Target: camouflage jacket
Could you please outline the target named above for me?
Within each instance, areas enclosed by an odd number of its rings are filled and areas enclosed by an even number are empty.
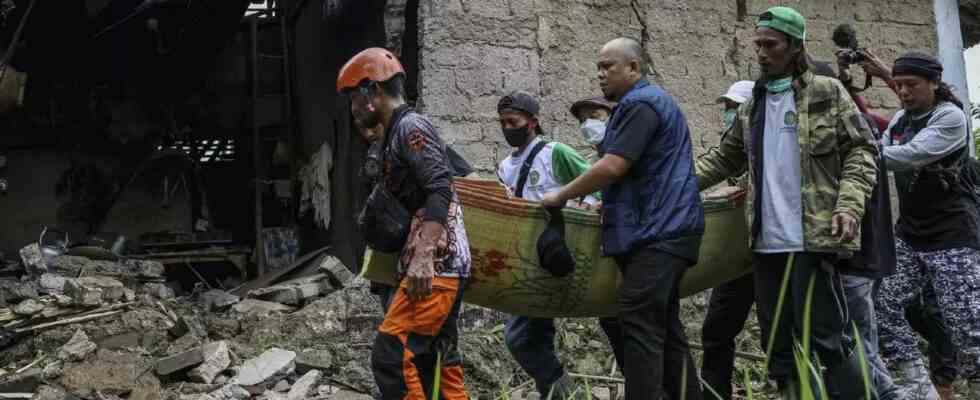
[[[876,181],[877,166],[875,161],[878,152],[870,129],[844,87],[838,80],[807,73],[793,81],[797,111],[801,167],[804,246],[806,251],[829,252],[846,252],[859,250],[860,235],[844,243],[831,233],[832,214],[844,212],[852,214],[858,221],[862,220],[866,202]],[[739,111],[733,130],[725,137],[720,146],[696,162],[696,173],[702,190],[747,170],[750,182],[746,217],[751,228],[750,243],[752,247],[759,228],[753,201],[759,190],[754,184],[760,178],[759,163],[753,148],[753,119],[755,99],[749,99]]]

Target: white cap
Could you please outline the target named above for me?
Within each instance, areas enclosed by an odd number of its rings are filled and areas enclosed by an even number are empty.
[[[755,83],[754,81],[745,80],[739,81],[730,86],[727,93],[718,98],[718,102],[728,99],[740,104],[745,103],[752,95],[752,91],[754,87]]]

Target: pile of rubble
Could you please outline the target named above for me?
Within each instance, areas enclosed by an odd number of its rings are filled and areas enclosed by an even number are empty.
[[[183,400],[237,400],[251,398],[278,400],[324,399],[367,400],[374,391],[365,355],[375,326],[380,320],[378,302],[369,294],[367,282],[356,278],[338,259],[325,255],[316,260],[320,267],[313,275],[246,291],[203,290],[178,298],[166,279],[163,265],[152,260],[95,260],[82,257],[44,254],[36,244],[20,251],[23,273],[21,277],[0,281],[0,335],[0,398],[134,400],[178,399]],[[350,340],[362,341],[359,346],[351,346]]]
[[[280,282],[286,274],[267,276],[230,290],[211,289],[203,283],[190,294],[173,290],[161,263],[139,260],[94,260],[83,257],[45,255],[30,246],[21,252],[22,275],[15,279],[0,280],[0,295],[7,308],[0,308],[0,398],[51,400],[93,399],[98,400],[294,400],[307,399],[368,400],[379,396],[370,369],[370,350],[383,314],[377,297],[370,293],[368,282],[354,275],[336,258],[323,254],[309,258],[301,268],[305,276]],[[498,398],[505,392],[510,399],[534,399],[533,386],[506,350],[501,335],[506,315],[467,304],[462,310],[460,343],[469,394],[475,398]],[[607,376],[613,363],[607,347],[594,339],[600,332],[593,320],[561,322],[558,347],[570,371]],[[616,399],[616,390],[610,397],[608,388],[594,387],[600,400]]]

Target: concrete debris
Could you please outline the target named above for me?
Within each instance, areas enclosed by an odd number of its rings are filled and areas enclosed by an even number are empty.
[[[285,313],[293,311],[294,308],[277,303],[253,299],[246,299],[232,306],[232,310],[237,313],[261,317],[276,312]]]
[[[200,300],[203,307],[207,310],[224,310],[240,301],[239,297],[228,293],[222,290],[215,289],[202,293],[200,296]]]
[[[286,396],[282,393],[274,390],[267,390],[260,395],[257,400],[286,400]]]
[[[336,387],[329,385],[320,385],[317,389],[316,394],[320,397],[325,397],[330,396],[338,392],[340,389]]]
[[[373,400],[372,396],[362,393],[355,392],[347,390],[340,390],[332,396],[331,395],[330,400]]]
[[[44,385],[39,387],[32,398],[32,400],[78,400],[78,398],[68,393],[65,389],[58,386],[48,385]]]
[[[270,301],[293,306],[299,306],[305,304],[311,300],[330,294],[336,290],[329,282],[327,275],[323,274],[319,274],[312,276],[264,288],[254,290],[248,293],[249,297]]]
[[[117,302],[126,300],[127,294],[125,286],[119,281],[112,278],[101,276],[93,276],[74,279],[66,279],[64,287],[65,295],[71,297],[75,304],[81,306],[100,306],[105,303]],[[133,294],[129,297],[135,297]]]
[[[45,273],[40,276],[39,282],[41,291],[47,294],[59,294],[63,293],[66,278],[60,275],[52,273]]]
[[[332,256],[324,257],[320,265],[320,271],[330,276],[331,283],[335,288],[340,289],[346,287],[353,280],[355,275],[337,258]]]
[[[290,351],[277,348],[273,348],[266,351],[257,357],[246,361],[239,371],[238,375],[232,379],[232,383],[245,386],[252,386],[264,384],[281,378],[294,372],[296,353]]]
[[[39,297],[38,291],[33,282],[8,279],[0,280],[0,299],[1,299],[9,303],[15,303],[25,299],[38,299]]]
[[[296,361],[296,369],[298,373],[306,373],[311,370],[328,370],[332,367],[333,361],[332,353],[330,350],[316,349],[305,349],[297,353]]]
[[[311,391],[318,382],[323,374],[318,370],[311,370],[305,374],[293,384],[286,397],[289,400],[304,400],[309,395]]]
[[[204,354],[201,347],[196,347],[174,355],[157,360],[156,367],[155,367],[157,375],[164,376],[192,367],[199,365],[204,362]]]
[[[207,337],[207,330],[203,322],[196,315],[186,314],[185,315],[179,316],[174,326],[169,329],[169,333],[174,337],[182,337],[188,334],[191,334],[199,338]]]
[[[42,371],[42,375],[43,379],[48,381],[52,381],[61,377],[63,373],[63,365],[61,361],[55,361],[45,366]]]
[[[273,386],[272,391],[277,392],[285,392],[289,391],[292,386],[287,380],[283,379],[278,382]]]
[[[203,363],[188,373],[188,377],[193,381],[209,384],[213,382],[215,378],[229,367],[231,363],[231,359],[227,342],[223,341],[218,341],[205,344],[202,348],[203,356]]]
[[[97,346],[95,343],[90,340],[83,330],[78,329],[72,337],[60,350],[58,354],[58,358],[65,361],[80,361],[96,350]]]
[[[32,299],[25,299],[13,308],[13,312],[18,315],[25,316],[32,316],[36,314],[41,312],[45,307],[44,305],[36,300]]]
[[[144,280],[161,280],[164,276],[164,266],[157,261],[145,260],[125,260],[121,261],[95,260],[80,256],[61,255],[47,259],[48,270],[52,270],[67,276],[77,276],[82,270],[86,274],[114,276],[124,276]]]
[[[240,385],[234,384],[228,384],[217,390],[208,394],[213,400],[243,400],[251,397],[251,393]]]
[[[42,384],[43,378],[43,371],[38,368],[30,368],[23,372],[0,377],[0,393],[32,393]]]
[[[37,243],[33,243],[21,249],[19,253],[23,264],[29,275],[39,275],[48,271],[48,266],[38,244]]]
[[[174,290],[169,286],[163,283],[148,283],[143,285],[143,293],[147,294],[154,298],[162,300],[167,300],[172,299],[176,297]]]

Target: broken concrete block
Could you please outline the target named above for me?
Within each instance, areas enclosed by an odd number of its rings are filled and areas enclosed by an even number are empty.
[[[238,313],[257,316],[261,316],[276,312],[290,312],[295,310],[291,307],[276,303],[253,299],[246,299],[232,306],[232,310]]]
[[[44,380],[51,381],[55,380],[61,377],[63,373],[63,365],[61,361],[55,361],[45,366],[42,371],[42,376]]]
[[[318,275],[323,280],[296,284],[287,283],[254,290],[249,293],[249,297],[251,297],[288,305],[297,306],[302,305],[311,300],[334,292],[335,290],[326,279],[326,275]]]
[[[243,400],[250,397],[252,394],[242,387],[236,384],[228,384],[213,392],[209,393],[209,396],[216,400]]]
[[[32,393],[41,385],[43,378],[43,371],[38,368],[31,368],[18,374],[6,375],[0,378],[0,393]]]
[[[338,259],[335,257],[329,256],[324,258],[320,265],[321,272],[329,275],[331,283],[337,290],[345,287],[354,279],[354,274]]]
[[[35,299],[39,298],[37,289],[32,282],[9,279],[0,280],[0,299],[10,303],[14,303],[19,302],[25,299]]]
[[[204,362],[203,352],[200,346],[191,349],[175,355],[159,359],[156,364],[156,371],[158,375],[163,376],[168,375],[181,370],[196,366]]]
[[[277,392],[285,392],[289,391],[292,386],[289,382],[284,379],[278,382],[273,386],[272,391]]]
[[[250,359],[245,362],[240,369],[238,375],[230,381],[234,384],[245,386],[252,386],[270,382],[281,378],[293,372],[295,368],[295,363],[296,353],[278,348],[273,348],[264,352],[256,358]]]
[[[114,302],[124,300],[126,296],[125,287],[122,283],[115,279],[107,277],[84,277],[75,279],[66,279],[64,287],[64,293],[71,298],[76,305],[87,306],[99,306],[106,302]]]
[[[161,283],[147,283],[143,285],[143,292],[157,299],[164,300],[172,299],[176,297],[174,290],[169,286],[165,284]]]
[[[333,357],[330,350],[314,349],[305,349],[297,353],[296,361],[296,369],[298,373],[305,373],[311,370],[329,370],[332,366]]]
[[[320,397],[326,397],[337,393],[340,389],[336,387],[329,385],[320,385],[317,389],[317,395]]]
[[[67,392],[65,389],[58,386],[48,385],[42,385],[37,390],[31,400],[78,400],[79,398]]]
[[[143,335],[141,332],[133,331],[114,335],[105,336],[96,340],[95,341],[98,347],[108,349],[113,349],[136,348],[141,346]]]
[[[206,310],[223,310],[239,302],[240,298],[239,297],[228,293],[222,290],[215,289],[202,293],[200,296],[200,302]]]
[[[63,293],[66,277],[52,273],[45,273],[40,276],[39,282],[41,291],[42,291],[48,294],[59,294]]]
[[[21,249],[19,253],[23,264],[29,275],[40,275],[48,271],[48,267],[43,255],[38,244],[37,243],[33,243]]]
[[[336,393],[329,399],[334,400],[374,400],[371,396],[366,394],[355,392],[347,390],[341,390]]]
[[[311,370],[305,374],[293,384],[287,395],[287,400],[304,400],[309,395],[311,391],[320,379],[322,375],[319,370]]]
[[[41,303],[36,300],[32,299],[25,299],[13,308],[13,312],[18,315],[27,316],[32,316],[39,313],[43,310],[45,306]]]
[[[72,337],[59,351],[58,358],[65,361],[80,361],[96,350],[97,347],[95,343],[90,340],[83,330],[78,329]]]
[[[163,264],[157,261],[149,260],[134,260],[126,260],[122,262],[123,265],[138,277],[142,278],[155,279],[163,278],[165,273],[165,268]]]
[[[229,367],[231,360],[227,342],[223,341],[218,341],[205,344],[202,348],[204,362],[187,374],[192,381],[210,384],[215,378]]]
[[[274,390],[267,390],[260,395],[257,400],[286,400],[286,396],[282,393]]]
[[[181,337],[190,334],[200,338],[207,337],[207,330],[201,319],[195,315],[186,314],[179,317],[173,327],[169,328],[169,333],[174,337]]]

